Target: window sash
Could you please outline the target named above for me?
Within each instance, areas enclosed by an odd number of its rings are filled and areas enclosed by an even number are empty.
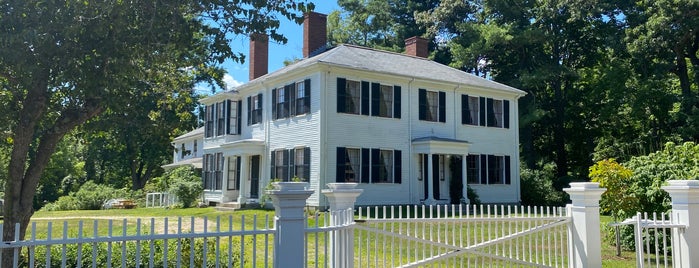
[[[230,101],[229,113],[230,115],[228,119],[228,125],[231,134],[241,134],[239,133],[238,132],[238,105],[239,105],[238,101]]]
[[[480,164],[480,157],[479,155],[475,155],[469,154],[467,157],[467,180],[468,184],[479,184],[481,183],[480,178],[480,174],[479,170]]]
[[[379,116],[386,117],[393,117],[393,86],[381,85],[380,88],[380,96],[378,96],[380,100],[379,105]]]
[[[493,125],[493,126],[498,127],[503,127],[503,101],[501,100],[493,100],[493,112],[495,121]]]
[[[360,166],[360,149],[347,148],[345,152],[346,152],[345,173],[345,182],[359,182]]]
[[[393,183],[393,150],[379,150],[379,160],[374,163],[378,163],[372,167],[378,169],[378,177],[373,179],[372,183]]]
[[[356,114],[360,114],[361,87],[361,83],[358,81],[346,80],[346,96],[345,101],[346,113]]]
[[[471,119],[470,125],[478,125],[479,123],[479,108],[480,110],[479,103],[479,97],[477,97],[469,96],[468,99],[469,111]]]
[[[237,161],[236,157],[229,157],[228,160],[228,168],[227,189],[230,190],[238,190],[236,186],[239,179],[238,177],[237,177],[239,173],[238,173],[236,161]]]
[[[427,91],[427,102],[426,109],[427,107],[426,116],[427,116],[426,120],[431,121],[439,121],[438,115],[439,109],[439,96],[438,92],[434,91]]]

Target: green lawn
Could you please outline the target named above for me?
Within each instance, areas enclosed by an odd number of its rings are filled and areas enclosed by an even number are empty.
[[[36,223],[37,233],[37,238],[45,238],[48,232],[48,223],[52,222],[53,228],[52,237],[63,237],[63,221],[68,223],[68,237],[76,237],[78,222],[83,220],[83,229],[85,236],[93,236],[93,223],[97,220],[98,228],[97,233],[101,236],[108,235],[107,228],[111,218],[114,229],[111,235],[120,236],[124,227],[122,218],[126,218],[126,228],[127,234],[134,234],[136,227],[136,219],[141,218],[141,233],[150,233],[150,218],[154,218],[156,232],[160,234],[164,225],[164,218],[168,218],[168,224],[171,230],[176,225],[178,217],[182,217],[184,221],[183,228],[189,228],[189,219],[194,216],[196,222],[203,222],[203,217],[208,217],[208,229],[214,228],[217,216],[221,218],[221,230],[229,230],[229,217],[233,218],[233,230],[240,230],[240,218],[245,216],[245,230],[252,230],[254,214],[259,216],[256,224],[258,228],[265,228],[264,218],[267,217],[271,228],[274,212],[267,210],[242,210],[234,212],[220,212],[210,208],[168,209],[158,208],[139,208],[135,209],[102,210],[90,211],[55,211],[51,212],[39,211],[32,217],[32,222]],[[623,251],[621,256],[616,256],[616,248],[606,241],[603,241],[602,249],[603,267],[635,267],[635,252]],[[262,254],[265,250],[265,246],[261,242],[263,237],[246,236],[244,244],[247,252],[252,252],[253,247],[257,253],[256,258],[259,262]],[[318,244],[322,251],[326,244],[326,238],[324,234],[319,234],[317,241],[315,234],[310,234],[309,239],[309,248]],[[379,252],[385,249],[383,241],[375,247],[371,244],[367,249],[366,240],[356,242],[365,244],[361,250],[366,254],[368,249]],[[612,220],[608,217],[603,216],[601,225],[605,226]],[[309,250],[309,262],[315,262],[315,253]],[[318,261],[322,264],[326,261],[322,252],[318,257]],[[234,245],[239,251],[240,239],[236,239]],[[246,253],[246,262],[250,261],[252,253]],[[223,243],[222,250],[227,250],[227,243]],[[469,225],[470,232],[474,232],[473,225]],[[266,249],[271,252],[271,246]],[[311,227],[316,223],[311,222]],[[270,241],[273,236],[269,235]]]

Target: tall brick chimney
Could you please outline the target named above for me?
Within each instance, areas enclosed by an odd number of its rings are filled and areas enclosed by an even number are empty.
[[[326,45],[327,41],[327,16],[324,14],[313,12],[309,12],[304,15],[303,38],[304,42],[303,47],[303,57],[308,58],[313,52],[322,47]]]
[[[414,36],[405,40],[405,46],[406,54],[419,57],[426,58],[429,56],[429,49],[428,51],[429,44],[429,40],[418,36]]]
[[[261,33],[255,33],[250,36],[249,75],[249,80],[252,80],[268,73],[268,35]]]

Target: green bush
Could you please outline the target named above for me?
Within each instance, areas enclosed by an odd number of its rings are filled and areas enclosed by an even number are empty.
[[[115,189],[109,186],[97,184],[92,181],[87,181],[81,186],[77,192],[73,192],[66,196],[61,196],[57,201],[47,204],[41,210],[50,211],[75,210],[96,210],[101,209],[104,203],[109,199],[122,198],[131,198],[134,194],[128,190],[120,189]]]
[[[201,178],[192,167],[184,166],[167,172],[164,176],[169,183],[168,193],[176,195],[183,208],[191,207],[201,195],[203,191],[203,188]]]
[[[109,262],[112,267],[122,267],[122,255],[126,253],[124,267],[149,267],[151,251],[151,242],[153,246],[153,267],[165,267],[165,243],[162,239],[153,241],[134,241],[126,242],[126,252],[122,251],[122,242],[111,243],[111,260],[108,260],[108,243],[89,244],[80,244],[82,258],[78,259],[78,245],[74,244],[66,245],[66,267],[78,267],[78,263],[83,267],[92,267],[93,247],[96,251],[96,263],[98,267],[106,267]],[[228,250],[220,251],[221,256],[217,260],[215,249],[215,238],[207,239],[194,239],[194,251],[193,261],[194,267],[220,267],[215,263],[219,262],[226,266],[229,258]],[[177,267],[178,241],[181,248],[180,253],[183,266],[189,266],[192,249],[192,240],[188,239],[167,240],[167,267]],[[61,267],[62,259],[62,245],[50,247],[50,254],[51,258],[49,267]],[[47,247],[36,247],[35,256],[40,256],[34,267],[46,267],[45,259]],[[232,261],[235,267],[240,264],[240,251],[234,249],[239,248],[240,242],[235,239],[232,244]],[[28,267],[28,254],[24,253],[20,260],[19,267]],[[208,251],[206,255],[207,263],[203,266],[203,252],[205,240]],[[138,251],[140,258],[136,258]]]
[[[555,164],[549,163],[542,166],[541,170],[533,170],[522,167],[520,175],[521,183],[522,204],[525,205],[564,206],[568,198],[566,193],[555,189],[553,182],[555,175]]]

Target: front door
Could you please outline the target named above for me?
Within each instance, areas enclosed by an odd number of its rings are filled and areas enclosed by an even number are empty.
[[[255,155],[250,157],[251,164],[250,167],[250,198],[258,198],[259,196],[259,173],[260,157],[259,155]]]

